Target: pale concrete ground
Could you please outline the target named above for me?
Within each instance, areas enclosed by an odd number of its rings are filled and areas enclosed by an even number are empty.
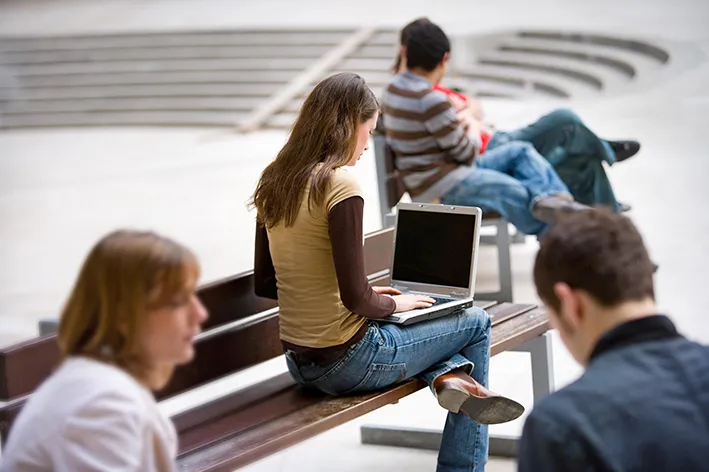
[[[252,267],[253,216],[245,205],[261,169],[275,154],[286,136],[278,132],[261,132],[242,137],[215,130],[97,129],[0,132],[0,346],[35,335],[37,318],[57,313],[92,242],[116,227],[152,228],[181,240],[198,251],[203,265],[203,281],[211,280]],[[709,54],[709,4],[702,0],[660,1],[534,1],[507,0],[472,6],[469,2],[437,1],[376,2],[372,0],[334,4],[310,0],[290,3],[282,0],[242,1],[46,1],[0,2],[0,32],[7,34],[70,34],[88,32],[275,26],[358,26],[373,23],[396,27],[419,15],[428,15],[453,34],[513,27],[554,28],[656,37],[681,43]],[[705,242],[709,233],[709,164],[704,137],[709,119],[709,65],[698,62],[697,67],[650,88],[612,98],[569,103],[600,135],[610,138],[635,137],[644,143],[642,153],[609,171],[620,198],[634,205],[633,217],[641,228],[660,270],[656,278],[659,304],[688,336],[709,343],[709,327],[701,306],[705,277],[709,277],[709,258]],[[435,453],[358,445],[358,425],[363,422],[436,428],[442,424],[443,414],[425,391],[246,468],[251,471],[402,470],[425,471],[435,469]],[[505,353],[492,359],[491,387],[531,407],[529,368],[523,354]],[[524,124],[561,103],[487,101],[485,105],[491,119],[504,129]],[[526,244],[512,247],[516,300],[536,300],[530,277],[536,243],[530,238]],[[177,411],[191,403],[284,369],[279,358],[264,368],[164,404],[165,411]],[[356,170],[367,197],[365,224],[367,231],[379,227],[372,155],[363,158]],[[558,387],[574,379],[580,371],[556,340],[554,357]],[[480,259],[479,289],[495,284],[494,250],[485,247]],[[488,471],[515,470],[514,461],[491,461]],[[522,420],[493,428],[493,432],[515,433],[521,430]]]

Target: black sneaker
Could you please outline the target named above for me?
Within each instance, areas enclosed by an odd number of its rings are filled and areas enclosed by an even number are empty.
[[[640,148],[640,142],[635,141],[626,140],[628,141],[607,141],[615,153],[616,157],[616,162],[621,162],[626,160],[639,152]]]

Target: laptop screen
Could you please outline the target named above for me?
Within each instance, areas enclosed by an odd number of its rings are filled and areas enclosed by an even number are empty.
[[[472,266],[473,248],[475,233],[475,215],[456,213],[445,213],[404,210],[399,209],[398,215],[392,279],[397,281],[465,288],[469,288]]]

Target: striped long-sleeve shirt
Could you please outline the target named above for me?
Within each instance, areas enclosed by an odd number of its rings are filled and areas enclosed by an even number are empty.
[[[445,94],[434,90],[427,79],[411,72],[406,72],[394,77],[382,96],[383,116],[387,140],[394,152],[397,168],[403,177],[407,189],[413,201],[429,202],[439,198],[450,190],[472,170],[471,165],[476,155],[479,143],[469,137],[457,120],[455,110]]]

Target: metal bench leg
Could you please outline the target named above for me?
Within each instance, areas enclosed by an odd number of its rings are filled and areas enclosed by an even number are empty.
[[[517,228],[512,238],[512,242],[516,244],[522,244],[526,242],[526,235],[518,230]]]
[[[437,451],[440,447],[442,435],[442,430],[383,426],[363,425],[360,430],[362,444],[380,445],[412,448]],[[532,373],[534,403],[553,391],[554,385],[552,347],[550,333],[546,333],[514,349],[514,351],[524,351],[530,353]],[[489,454],[492,456],[513,458],[517,456],[519,438],[505,435],[491,435],[489,439]]]
[[[39,336],[43,336],[56,333],[58,330],[59,321],[56,319],[43,319],[39,321],[38,328]]]
[[[498,292],[486,293],[475,293],[476,298],[480,300],[494,300],[500,302],[513,302],[512,276],[510,248],[511,240],[507,220],[500,219],[494,222],[496,229],[496,233],[494,240],[497,247],[498,259],[499,283],[500,288]]]
[[[544,397],[554,391],[553,355],[552,348],[552,339],[550,331],[541,335],[512,350],[515,351],[530,352],[532,372],[533,396],[535,404]]]

